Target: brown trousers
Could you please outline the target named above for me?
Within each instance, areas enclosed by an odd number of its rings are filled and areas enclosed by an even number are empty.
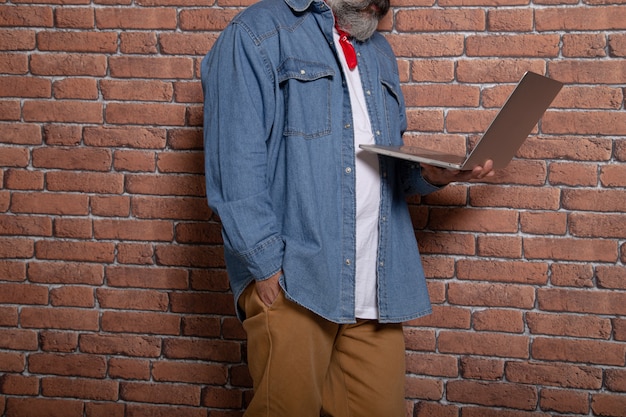
[[[282,292],[269,308],[262,302],[252,284],[244,292],[239,302],[247,317],[243,324],[248,336],[248,365],[253,382],[254,394],[244,417],[318,417],[322,416],[343,417],[404,417],[405,348],[402,324],[381,324],[374,320],[360,320],[354,324],[341,325],[333,323],[286,299]]]

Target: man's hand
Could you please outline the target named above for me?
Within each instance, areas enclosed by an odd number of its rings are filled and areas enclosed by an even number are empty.
[[[262,281],[256,281],[255,287],[258,295],[263,303],[269,306],[275,301],[281,290],[279,283],[279,279],[282,274],[282,270],[267,279]]]
[[[452,169],[441,168],[425,164],[421,164],[423,178],[431,184],[439,186],[443,186],[453,182],[460,182],[483,179],[483,178],[492,176],[496,173],[493,170],[493,161],[488,159],[483,166],[476,166],[470,171],[450,170]]]

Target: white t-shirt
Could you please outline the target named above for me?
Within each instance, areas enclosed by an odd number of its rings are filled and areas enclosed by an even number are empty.
[[[378,319],[377,292],[377,277],[378,227],[381,185],[380,180],[378,156],[373,153],[363,151],[359,148],[359,144],[373,144],[374,140],[363,89],[358,69],[349,70],[339,42],[339,34],[334,29],[334,39],[349,89],[351,106],[353,114],[354,142],[356,157],[355,171],[356,181],[356,263],[355,314],[357,318],[366,319]]]

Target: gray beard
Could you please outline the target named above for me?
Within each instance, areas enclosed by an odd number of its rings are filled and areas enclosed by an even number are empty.
[[[370,38],[376,30],[380,19],[387,13],[388,5],[380,14],[364,10],[374,1],[368,0],[326,0],[333,12],[337,23],[340,28],[348,33],[357,40],[364,41]]]

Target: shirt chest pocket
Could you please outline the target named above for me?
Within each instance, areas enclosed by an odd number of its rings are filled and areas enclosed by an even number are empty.
[[[285,110],[283,136],[298,136],[311,139],[329,135],[331,131],[331,91],[332,79],[335,74],[334,70],[326,64],[289,58],[278,67],[278,80],[283,97]]]
[[[389,135],[389,139],[391,144],[397,145],[402,143],[402,137],[403,131],[407,128],[404,124],[404,114],[402,108],[402,99],[399,85],[386,80],[381,80],[384,94],[383,95],[384,102],[386,123]]]

